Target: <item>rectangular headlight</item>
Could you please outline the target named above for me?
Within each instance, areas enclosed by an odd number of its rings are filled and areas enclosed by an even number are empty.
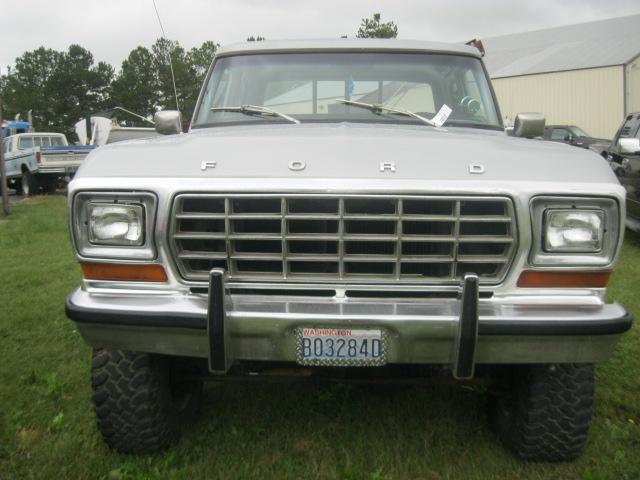
[[[142,205],[130,204],[112,204],[90,203],[88,207],[89,222],[88,227],[89,242],[93,244],[119,246],[141,246],[144,241],[144,209]]]
[[[544,249],[548,252],[575,253],[597,253],[602,249],[604,232],[604,212],[600,210],[554,209],[548,209],[545,213]]]
[[[532,226],[531,250],[529,260],[531,266],[571,267],[600,268],[609,267],[615,259],[618,250],[622,216],[617,200],[609,197],[536,196],[530,202]]]
[[[150,192],[120,192],[116,191],[102,192],[83,191],[75,194],[72,204],[71,221],[74,243],[80,257],[84,259],[122,259],[144,261],[156,258],[156,251],[154,243],[155,225],[157,198]]]

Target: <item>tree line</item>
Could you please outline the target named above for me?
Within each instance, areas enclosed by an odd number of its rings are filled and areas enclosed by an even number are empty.
[[[17,114],[24,115],[31,110],[34,126],[38,130],[71,134],[75,122],[93,113],[119,106],[150,118],[156,110],[176,108],[176,97],[174,93],[171,64],[177,93],[177,106],[186,121],[191,118],[201,85],[214,56],[219,44],[213,41],[207,41],[198,46],[187,50],[176,41],[160,38],[150,48],[139,46],[132,50],[122,63],[118,72],[108,63],[96,60],[90,51],[74,43],[64,52],[43,47],[23,53],[0,79],[0,101],[5,118],[12,118]],[[356,36],[360,38],[395,38],[399,30],[394,22],[381,22],[380,13],[375,13],[372,18],[363,18]],[[266,38],[260,36],[250,36],[247,41],[261,41]]]
[[[35,50],[26,52],[16,59],[15,64],[0,80],[0,94],[5,118],[11,118],[18,113],[24,115],[31,109],[34,125],[38,130],[70,133],[78,120],[98,111],[120,106],[144,116],[151,116],[156,110],[176,108],[169,58],[173,67],[176,86],[178,107],[187,119],[193,111],[201,84],[218,46],[212,40],[186,51],[178,42],[160,38],[149,48],[140,45],[131,51],[116,75],[112,66],[102,61],[96,62],[91,52],[79,45],[73,44],[65,51],[58,51],[41,47]]]

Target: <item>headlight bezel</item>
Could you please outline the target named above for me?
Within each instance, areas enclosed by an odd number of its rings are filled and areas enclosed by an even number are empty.
[[[550,196],[539,196],[532,199],[530,205],[532,228],[532,245],[529,260],[531,266],[549,267],[553,266],[578,268],[582,267],[591,268],[605,268],[613,265],[618,249],[618,242],[620,234],[620,208],[616,199],[605,197],[572,197]],[[545,247],[548,211],[602,212],[602,222],[603,228],[601,249],[595,251],[548,251]]]
[[[156,211],[157,200],[155,195],[149,192],[103,192],[89,191],[77,193],[73,199],[71,217],[72,234],[75,246],[79,256],[86,258],[141,260],[148,260],[155,259],[157,255],[154,239]],[[124,205],[139,206],[142,210],[142,241],[140,245],[114,245],[106,243],[91,242],[89,231],[89,221],[90,205],[100,205]]]

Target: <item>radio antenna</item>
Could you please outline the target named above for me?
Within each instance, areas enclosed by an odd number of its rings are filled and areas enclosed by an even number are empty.
[[[180,110],[178,102],[177,90],[176,85],[174,71],[172,63],[171,55],[171,51],[169,50],[167,55],[168,55],[169,64],[171,75],[174,93],[176,105],[176,109],[179,111]],[[163,37],[166,41],[166,36],[161,19],[155,0],[152,1],[157,18]]]

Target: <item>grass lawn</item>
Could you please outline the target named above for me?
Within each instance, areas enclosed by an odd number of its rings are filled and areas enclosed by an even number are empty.
[[[64,313],[64,297],[79,284],[80,275],[69,244],[64,197],[39,197],[14,205],[12,216],[0,219],[0,480],[36,478],[181,479],[199,478],[258,479],[308,478],[372,479],[576,479],[640,479],[640,329],[637,325],[620,343],[613,358],[597,367],[596,407],[590,438],[584,455],[577,462],[562,464],[530,464],[519,461],[503,449],[489,429],[486,414],[486,397],[481,389],[436,386],[425,388],[372,389],[358,386],[258,385],[206,385],[203,411],[196,423],[185,432],[180,441],[165,453],[152,456],[131,456],[114,453],[105,446],[96,430],[90,397],[89,371],[90,351]],[[640,236],[628,232],[622,258],[610,285],[609,298],[623,303],[636,317],[640,317]]]

